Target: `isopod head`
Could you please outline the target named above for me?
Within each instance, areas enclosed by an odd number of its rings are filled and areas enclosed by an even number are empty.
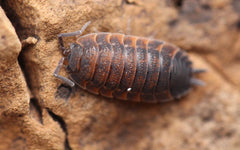
[[[79,67],[79,62],[81,58],[83,48],[80,45],[73,43],[70,46],[70,51],[66,52],[65,62],[64,64],[68,66],[66,66],[66,70],[69,74],[70,73],[78,72],[80,65]]]

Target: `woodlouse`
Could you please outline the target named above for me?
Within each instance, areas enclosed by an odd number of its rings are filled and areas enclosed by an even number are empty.
[[[146,102],[162,102],[178,98],[184,95],[188,92],[192,85],[202,85],[203,82],[192,77],[194,73],[204,72],[203,69],[192,69],[192,63],[185,52],[176,46],[157,40],[156,40],[117,33],[92,33],[79,37],[76,42],[70,45],[70,49],[66,49],[64,46],[62,37],[74,36],[79,35],[86,29],[90,22],[87,22],[79,31],[68,33],[63,33],[58,35],[60,46],[63,52],[63,57],[59,62],[54,74],[54,76],[64,81],[71,86],[75,85],[74,83],[92,93],[102,95],[106,97],[119,99]],[[59,75],[60,68],[63,64],[66,65],[67,72],[69,73],[71,80]]]

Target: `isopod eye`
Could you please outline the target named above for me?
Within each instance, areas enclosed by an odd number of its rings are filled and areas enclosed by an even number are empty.
[[[73,42],[70,46],[71,53],[68,55],[68,59],[69,63],[66,69],[67,69],[67,72],[77,72],[79,68],[79,62],[81,58],[82,54],[82,47],[79,45],[74,43]]]
[[[76,49],[77,48],[81,46],[75,43],[71,43],[70,46],[70,50]]]
[[[67,57],[68,62],[71,58],[71,53],[70,52],[68,56]]]

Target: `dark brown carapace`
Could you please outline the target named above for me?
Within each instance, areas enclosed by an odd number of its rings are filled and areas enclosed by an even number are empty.
[[[76,42],[71,44],[69,49],[65,49],[63,44],[62,37],[80,35],[89,23],[89,21],[80,31],[69,33],[64,33],[59,35],[59,39],[64,58],[60,60],[59,64],[54,73],[55,76],[63,80],[71,86],[75,83],[85,90],[98,95],[99,94],[105,97],[126,100],[142,102],[162,102],[178,98],[184,95],[188,92],[192,85],[200,85],[204,83],[192,77],[194,73],[199,73],[205,70],[198,69],[194,70],[191,62],[188,58],[187,54],[179,48],[170,44],[161,41],[145,38],[115,33],[94,33],[85,35],[78,38]],[[67,72],[69,73],[71,80],[63,77],[58,74],[62,64],[66,65]]]

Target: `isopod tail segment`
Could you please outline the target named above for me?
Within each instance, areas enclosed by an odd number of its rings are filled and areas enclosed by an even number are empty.
[[[190,84],[194,86],[205,86],[205,82],[203,82],[203,81],[192,77],[190,80]],[[204,69],[192,69],[192,74],[195,74],[204,73],[208,70]]]
[[[88,21],[81,29],[82,30],[74,31],[76,32],[64,33],[58,34],[58,38],[60,46],[60,48],[62,51],[64,57],[59,61],[57,66],[55,70],[53,75],[57,78],[58,78],[63,81],[70,86],[73,87],[75,86],[75,83],[69,79],[60,75],[59,74],[61,68],[63,64],[65,64],[68,62],[65,62],[65,57],[67,57],[71,51],[71,50],[65,48],[63,41],[63,37],[78,36],[82,34],[87,27],[91,22],[92,21]],[[74,49],[75,45],[76,46],[75,44],[71,44],[70,47],[70,49]]]
[[[191,88],[191,86],[204,86],[205,84],[204,82],[194,77],[195,75],[206,71],[207,70],[201,69],[196,69],[192,68],[192,63],[188,58],[187,53],[180,49],[174,56],[171,61],[172,65],[170,73],[170,86],[171,96],[172,94],[173,98],[178,99],[184,96],[188,93]]]

